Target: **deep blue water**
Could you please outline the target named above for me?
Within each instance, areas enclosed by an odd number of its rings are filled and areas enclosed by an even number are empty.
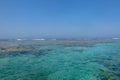
[[[52,45],[47,46],[43,46],[37,47],[37,50],[41,51],[39,53],[35,53],[29,52],[26,54],[12,55],[3,56],[3,54],[0,58],[0,80],[120,80],[120,43],[118,42],[115,42],[111,43],[99,43],[91,47],[75,46],[68,46],[56,45],[52,46]]]

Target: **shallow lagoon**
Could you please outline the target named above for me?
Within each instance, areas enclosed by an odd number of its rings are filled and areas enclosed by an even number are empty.
[[[69,45],[60,44],[50,45],[51,44],[47,45],[39,46],[35,47],[33,51],[25,51],[21,53],[20,51],[14,52],[10,54],[4,54],[0,55],[0,80],[120,80],[120,42],[111,42],[109,43],[97,43],[91,46]]]

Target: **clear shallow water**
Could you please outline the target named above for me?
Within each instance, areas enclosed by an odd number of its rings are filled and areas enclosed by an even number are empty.
[[[115,42],[113,43],[99,43],[92,47],[71,46],[66,46],[66,47],[61,45],[47,46],[38,47],[37,50],[41,50],[36,54],[32,52],[17,55],[1,55],[0,58],[0,80],[120,80],[120,44],[119,42]]]

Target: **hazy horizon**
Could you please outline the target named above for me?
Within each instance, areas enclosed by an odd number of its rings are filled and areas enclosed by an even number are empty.
[[[53,1],[47,0],[1,0],[0,3],[0,39],[5,39],[24,38],[105,38],[120,37],[120,4],[119,6],[120,1],[118,0],[51,0]]]

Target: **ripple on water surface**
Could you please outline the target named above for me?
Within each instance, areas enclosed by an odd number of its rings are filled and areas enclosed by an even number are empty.
[[[34,55],[36,54],[31,52],[28,54],[21,54],[13,56],[9,55],[0,57],[0,80],[120,80],[120,58],[119,60],[120,54],[120,43],[105,43],[103,44],[98,44],[93,47],[86,47],[74,46],[68,47],[70,46],[64,47],[60,46],[55,46],[51,48],[51,46],[47,46],[42,48],[42,51],[36,52],[39,53],[44,53],[44,55]]]

